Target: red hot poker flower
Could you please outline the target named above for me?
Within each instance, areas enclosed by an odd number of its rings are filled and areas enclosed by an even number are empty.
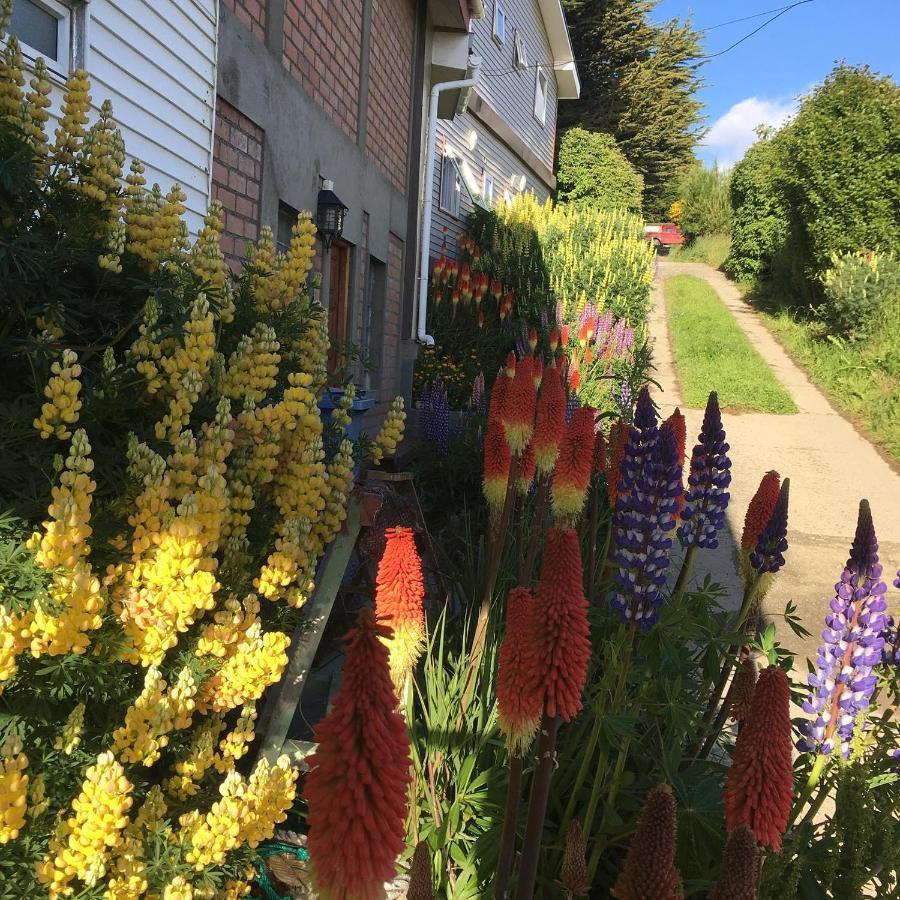
[[[593,455],[592,460],[592,474],[596,475],[605,473],[607,464],[607,443],[604,435],[602,429],[597,429],[595,434]]]
[[[523,452],[518,458],[516,472],[516,490],[521,495],[526,495],[530,489],[535,477],[536,467],[536,462],[533,441],[529,441]]]
[[[680,876],[674,864],[676,849],[676,807],[671,788],[666,784],[661,784],[647,796],[637,830],[631,841],[621,872],[612,892],[616,900],[679,900],[682,896],[679,886]]]
[[[609,447],[607,475],[607,486],[610,508],[614,510],[617,502],[621,465],[630,431],[629,425],[621,420],[612,425],[609,437]]]
[[[506,357],[505,368],[505,373],[508,378],[513,379],[516,373],[517,365],[516,357],[514,352],[510,351]]]
[[[524,588],[514,588],[509,593],[507,603],[506,628],[499,652],[499,661],[496,688],[498,707],[498,723],[512,754],[521,756],[531,744],[541,717],[543,695],[541,688],[540,658],[536,656],[536,633],[535,602],[530,591]]]
[[[524,356],[517,364],[514,377],[507,394],[504,406],[503,421],[507,441],[514,455],[518,455],[523,452],[533,432],[536,406],[536,391],[533,378],[533,360],[531,356]]]
[[[490,419],[484,441],[484,463],[483,492],[492,515],[500,515],[505,501],[511,463],[511,453],[501,421]]]
[[[538,356],[534,358],[533,378],[536,391],[540,388],[542,382],[544,367],[542,358]]]
[[[781,838],[787,826],[792,804],[792,749],[788,683],[785,671],[777,666],[770,666],[761,673],[755,687],[749,716],[737,739],[725,787],[725,820],[729,832],[744,824],[750,826],[758,843],[778,851],[781,846]]]
[[[545,476],[553,471],[565,427],[565,417],[566,397],[559,369],[549,367],[544,374],[540,393],[537,404],[536,421],[533,439],[538,474]]]
[[[678,408],[670,415],[660,428],[670,430],[673,435],[678,459],[682,489],[676,500],[676,507],[675,514],[676,520],[680,520],[681,514],[684,507],[683,474],[686,446],[686,428],[685,419]]]
[[[537,332],[535,328],[531,328],[529,334],[529,346],[532,352],[537,348],[538,339]]]
[[[748,507],[741,542],[741,548],[748,551],[755,549],[760,535],[769,521],[775,508],[780,490],[780,477],[777,471],[769,471],[764,475],[758,488]]]
[[[568,722],[579,712],[591,649],[587,611],[588,606],[583,591],[583,572],[579,539],[574,529],[553,527],[548,530],[544,549],[541,574],[536,590],[536,610],[537,636],[534,641],[540,661],[540,668],[536,673],[542,686],[544,706],[547,716],[559,716]]]
[[[387,641],[391,674],[398,696],[409,673],[413,670],[425,646],[424,583],[421,560],[417,550],[413,529],[406,527],[388,528],[385,533],[386,544],[377,570],[375,600],[376,618],[391,629],[392,635]]]
[[[551,353],[555,353],[556,350],[559,345],[560,338],[558,328],[553,328],[551,332],[549,344],[550,346]]]
[[[375,900],[383,895],[383,884],[395,876],[395,860],[404,847],[407,797],[411,763],[405,721],[396,711],[397,702],[388,669],[388,652],[379,639],[383,634],[369,608],[360,613],[357,627],[348,634],[342,684],[329,713],[315,728],[316,751],[308,760],[310,767],[304,793],[308,806],[308,847],[314,863],[314,879],[320,896],[342,900]]]
[[[720,878],[710,896],[710,900],[757,900],[758,895],[761,859],[761,854],[752,831],[747,825],[742,825],[731,832],[726,845]]]
[[[553,514],[556,521],[572,524],[580,517],[590,481],[594,447],[594,424],[595,410],[591,407],[579,407],[574,411],[571,421],[565,429],[553,475],[551,497]]]
[[[757,671],[754,662],[748,658],[743,658],[735,676],[736,681],[731,706],[731,718],[737,722],[746,721],[750,713],[757,677]]]
[[[506,400],[511,383],[511,379],[506,376],[505,369],[500,369],[492,386],[489,404],[488,418],[489,422],[495,422],[502,427],[502,422]]]

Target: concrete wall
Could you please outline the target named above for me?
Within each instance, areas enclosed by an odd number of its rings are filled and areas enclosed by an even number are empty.
[[[370,35],[379,19],[393,14],[392,25],[414,52],[422,39],[416,0],[393,0],[381,9],[384,0],[331,3],[268,0],[263,31],[258,26],[260,0],[223,0],[220,15],[218,96],[262,133],[261,183],[258,221],[275,229],[280,201],[298,210],[314,210],[322,179],[332,179],[337,194],[348,208],[342,237],[353,246],[348,324],[352,337],[362,336],[369,257],[391,269],[392,278],[384,278],[383,312],[394,324],[380,336],[394,346],[369,348],[372,356],[381,360],[381,369],[372,379],[382,410],[388,406],[397,387],[411,392],[411,367],[402,361],[415,355],[399,325],[413,297],[412,269],[406,264],[416,245],[414,206],[418,191],[418,169],[408,163],[419,155],[419,111],[413,108],[413,64],[393,69],[390,78],[407,77],[410,85],[393,91],[390,124],[382,123],[380,132],[367,140],[368,104],[383,103],[384,90],[377,78],[370,83]],[[347,38],[348,16],[359,26],[358,62],[355,69],[349,63],[355,43]],[[406,142],[408,148],[388,159],[378,151],[379,141]],[[347,81],[357,81],[352,107],[345,96]],[[311,21],[318,29],[315,40],[307,41],[303,30]],[[323,53],[310,64],[310,53]],[[321,300],[327,303],[328,291],[321,291]],[[396,19],[404,6],[409,15]]]

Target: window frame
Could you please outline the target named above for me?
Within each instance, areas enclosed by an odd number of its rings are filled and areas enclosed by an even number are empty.
[[[509,19],[503,0],[495,0],[492,28],[492,36],[494,41],[501,47],[506,43]],[[499,24],[502,19],[502,35],[498,29]]]
[[[546,125],[546,121],[549,89],[549,78],[545,71],[541,66],[537,66],[536,69],[534,105],[533,112],[534,116],[542,125]],[[541,90],[542,79],[543,81],[543,90]]]
[[[513,66],[519,72],[525,72],[528,68],[528,62],[527,49],[520,29],[514,29],[514,47]]]
[[[50,73],[64,80],[68,78],[76,62],[73,58],[74,30],[77,20],[78,10],[72,5],[55,0],[27,0],[33,5],[43,10],[57,20],[57,58],[51,59],[16,34],[24,57],[32,63],[42,56]]]
[[[441,177],[439,189],[439,209],[457,218],[461,218],[461,196],[464,180],[453,154],[446,151],[442,156],[441,171]],[[450,171],[452,172],[454,181],[454,190],[452,195],[455,199],[455,205],[451,200],[449,206],[445,202],[445,179]]]
[[[488,208],[493,208],[496,201],[496,179],[490,174],[486,168],[482,168],[482,181],[481,200],[483,205]],[[490,185],[490,191],[487,190]]]

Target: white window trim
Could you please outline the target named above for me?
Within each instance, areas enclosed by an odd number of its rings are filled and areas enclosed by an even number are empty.
[[[524,40],[520,31],[515,28],[514,35],[514,68],[521,72],[527,70],[528,66],[528,62],[527,51]]]
[[[19,43],[24,57],[29,64],[33,64],[39,57],[43,57],[49,72],[58,78],[65,80],[69,77],[71,70],[81,64],[79,60],[73,59],[73,37],[74,29],[81,24],[76,18],[77,14],[82,11],[58,0],[30,0],[33,4],[43,9],[58,20],[57,40],[58,46],[58,59],[50,59],[18,37]]]
[[[499,46],[503,46],[506,42],[509,19],[503,0],[495,0],[492,30],[492,35],[494,40]],[[498,26],[501,12],[503,20],[503,34],[501,35],[498,30]]]
[[[457,218],[461,217],[461,196],[464,180],[452,151],[447,150],[442,157],[441,172],[441,176],[439,188],[439,208],[443,211]],[[450,168],[455,174],[459,188],[456,192],[457,201],[455,210],[450,206],[444,205],[444,179],[448,170],[447,163],[450,163]]]
[[[546,125],[546,118],[548,102],[549,84],[549,79],[543,67],[537,66],[535,79],[534,116],[542,125]],[[544,80],[544,89],[542,93],[540,88],[542,76]],[[541,99],[541,105],[539,108],[539,96]]]
[[[481,188],[481,196],[480,194],[481,205],[489,209],[494,207],[496,200],[496,179],[484,167],[482,171]],[[488,191],[488,185],[490,185],[490,194]]]

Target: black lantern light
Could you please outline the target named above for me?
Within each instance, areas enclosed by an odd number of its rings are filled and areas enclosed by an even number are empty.
[[[344,222],[344,216],[348,209],[333,191],[334,184],[331,180],[324,180],[322,189],[318,193],[317,204],[316,225],[326,251],[331,248],[333,241],[341,236]]]

